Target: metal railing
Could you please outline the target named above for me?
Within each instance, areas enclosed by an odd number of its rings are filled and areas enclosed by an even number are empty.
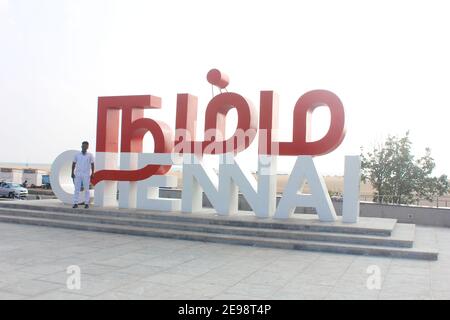
[[[438,197],[431,201],[427,199],[420,199],[410,204],[414,205],[430,207],[438,207],[436,208],[445,207],[450,207],[450,196],[444,196],[442,197]],[[396,203],[391,200],[397,196],[389,195],[382,195],[378,196],[370,195],[360,195],[360,199],[361,201],[377,203],[386,204],[403,204],[398,202]],[[377,197],[377,201],[373,200]]]

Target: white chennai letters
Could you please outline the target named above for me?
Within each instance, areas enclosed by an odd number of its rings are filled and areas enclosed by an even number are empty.
[[[320,220],[326,222],[336,221],[337,216],[323,179],[318,173],[311,156],[302,156],[298,157],[278,206],[276,208],[276,156],[259,156],[257,179],[242,168],[232,154],[221,154],[218,174],[214,169],[192,154],[177,155],[173,154],[150,154],[122,153],[118,167],[118,153],[96,153],[96,170],[135,170],[149,164],[170,165],[182,165],[183,185],[181,199],[160,198],[160,187],[177,187],[177,177],[169,175],[160,176],[156,175],[140,182],[126,182],[102,181],[95,186],[95,205],[100,207],[133,208],[145,210],[195,212],[202,211],[203,191],[218,215],[227,216],[238,212],[239,192],[246,200],[257,218],[289,219],[297,207],[314,207]],[[358,222],[359,212],[360,156],[347,156],[345,160],[345,173],[343,211],[342,221],[346,223],[354,223]],[[51,184],[56,196],[63,202],[68,204],[72,203],[73,183],[70,177],[70,168],[73,158],[77,151],[67,151],[59,156],[52,165]],[[301,193],[306,182],[310,189],[310,194]]]

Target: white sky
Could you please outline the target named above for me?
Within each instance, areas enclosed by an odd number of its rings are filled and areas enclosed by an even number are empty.
[[[450,1],[234,1],[211,1],[49,0],[0,0],[0,162],[50,163],[59,154],[68,149],[78,149],[81,140],[90,140],[94,149],[95,140],[97,97],[107,95],[152,94],[163,97],[163,110],[149,112],[149,116],[163,120],[174,127],[176,94],[187,92],[199,96],[201,116],[211,96],[211,89],[206,80],[206,73],[212,68],[219,68],[231,77],[230,90],[246,96],[259,108],[259,90],[276,90],[280,95],[282,139],[288,140],[292,133],[292,110],[297,99],[311,89],[326,89],[335,92],[342,100],[346,109],[348,134],[341,147],[331,154],[316,159],[323,174],[342,174],[344,154],[359,154],[360,146],[370,147],[390,134],[402,134],[409,129],[416,154],[422,154],[425,147],[430,146],[437,163],[435,174],[450,173],[450,155],[448,142],[450,57]],[[319,109],[314,116],[315,137],[319,137],[327,127],[327,113]],[[256,164],[254,148],[245,156],[250,167]],[[282,159],[280,169],[285,171],[293,159]],[[199,121],[199,133],[204,125],[202,117]]]

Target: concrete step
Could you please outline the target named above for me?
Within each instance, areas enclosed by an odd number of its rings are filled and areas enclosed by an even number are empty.
[[[42,200],[40,201],[20,201],[0,202],[0,208],[9,208],[33,210],[60,213],[69,213],[94,214],[100,216],[115,217],[137,219],[149,219],[153,221],[167,221],[187,223],[195,223],[213,225],[217,225],[266,229],[307,231],[316,232],[324,232],[368,235],[391,236],[392,233],[397,223],[396,219],[372,218],[361,218],[357,224],[349,224],[343,223],[340,216],[336,222],[323,222],[319,221],[316,215],[304,214],[296,214],[294,217],[287,220],[267,219],[259,219],[248,212],[240,212],[236,215],[227,217],[218,216],[212,209],[205,210],[201,213],[186,214],[173,212],[144,211],[127,209],[113,209],[97,208],[93,207],[88,210],[80,209],[73,209],[69,206],[63,205],[57,200]]]
[[[277,229],[240,227],[219,225],[204,224],[193,222],[182,222],[118,217],[112,216],[97,215],[95,211],[87,213],[83,210],[76,213],[58,213],[34,210],[11,208],[0,208],[0,216],[10,216],[70,221],[75,221],[91,223],[156,228],[198,232],[223,234],[241,236],[253,236],[267,238],[289,239],[294,240],[348,243],[377,246],[407,247],[412,248],[415,234],[415,226],[407,224],[397,224],[395,229],[390,237],[382,236],[334,233],[328,232],[317,232],[293,230],[281,230]]]
[[[304,241],[289,239],[282,239],[266,238],[254,236],[241,236],[233,235],[176,230],[170,229],[116,225],[75,221],[68,221],[30,217],[0,215],[0,222],[7,223],[13,223],[64,228],[80,230],[126,234],[131,235],[156,237],[211,242],[277,248],[284,249],[305,250],[337,253],[405,258],[429,260],[437,260],[438,256],[438,252],[433,249],[419,248],[400,248],[337,243],[332,243],[313,241]]]

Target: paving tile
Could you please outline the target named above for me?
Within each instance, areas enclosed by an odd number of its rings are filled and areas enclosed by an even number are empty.
[[[303,272],[298,274],[293,278],[289,282],[288,286],[294,288],[300,285],[305,284],[314,284],[324,286],[334,286],[339,280],[342,276],[342,271],[337,271],[331,268],[327,271],[321,270],[315,270],[313,269],[307,272]]]
[[[168,285],[152,282],[146,282],[139,281],[135,282],[132,282],[122,286],[113,292],[123,293],[126,294],[130,294],[134,296],[139,296],[145,299],[156,299],[160,298],[163,299],[168,296],[168,294],[172,288],[170,285]]]
[[[244,300],[261,300],[261,298],[253,296],[249,296],[231,293],[222,293],[217,295],[212,298],[214,300],[237,300],[235,301]]]
[[[297,300],[319,300],[323,299],[332,291],[333,287],[331,286],[325,286],[313,284],[303,284],[295,286],[286,286],[276,292],[272,297],[276,299]]]
[[[5,262],[1,262],[3,263],[0,263],[0,273],[9,272],[17,270],[24,267],[22,266],[24,265],[18,265]]]
[[[450,300],[450,289],[449,291],[448,289],[443,291],[437,290],[432,290],[432,294],[431,294],[433,299],[438,300]]]
[[[146,282],[150,282],[162,284],[167,285],[181,285],[186,282],[193,279],[194,277],[190,275],[186,275],[175,273],[164,272],[161,272],[157,273],[141,279],[141,281]]]
[[[62,287],[66,286],[67,280],[70,275],[65,272],[67,271],[59,271],[61,272],[56,272],[51,274],[43,275],[40,276],[35,279],[38,280],[52,283],[60,285]],[[86,275],[85,276],[82,272],[81,277],[81,279],[84,279]]]
[[[228,286],[211,284],[199,281],[195,279],[186,282],[179,286],[175,286],[172,290],[182,293],[183,299],[194,296],[202,300],[206,299],[210,299],[215,296],[219,294],[223,293],[229,288]]]
[[[32,266],[37,264],[41,264],[50,263],[54,261],[54,259],[41,256],[35,256],[33,255],[37,253],[36,252],[32,253],[26,252],[28,253],[24,253],[18,254],[16,251],[15,256],[16,257],[11,257],[2,262],[7,262],[13,264],[27,266]]]
[[[15,294],[27,296],[33,296],[53,290],[57,290],[62,287],[56,284],[38,280],[23,280],[7,286],[2,287],[1,290]]]
[[[116,271],[120,269],[120,267],[110,265],[106,265],[94,263],[90,263],[85,265],[80,265],[80,268],[81,274],[95,275],[99,275],[104,274],[108,272]]]
[[[389,269],[389,273],[392,274],[401,274],[410,275],[425,276],[429,276],[431,275],[431,271],[430,267],[425,267],[421,266],[419,267],[411,266],[407,266],[391,265]]]
[[[89,299],[89,296],[86,296],[78,294],[77,294],[75,290],[73,293],[65,292],[67,291],[58,290],[56,291],[52,291],[37,295],[27,299],[28,300],[85,300]]]
[[[226,257],[219,257],[213,258],[209,257],[205,257],[203,258],[197,258],[190,260],[186,262],[181,265],[180,266],[188,268],[198,268],[196,267],[205,268],[209,268],[211,269],[221,267],[227,265],[233,261]]]
[[[378,294],[370,294],[366,295],[357,293],[345,293],[333,292],[325,297],[325,300],[377,300],[378,298]]]
[[[431,289],[431,278],[428,276],[417,275],[403,274],[388,274],[385,279],[382,286],[384,290],[390,290],[400,292],[402,293],[407,292],[411,292],[417,290],[427,289],[427,290]]]
[[[281,289],[281,285],[271,285],[251,284],[243,283],[241,282],[227,289],[224,293],[227,294],[234,294],[247,296],[258,297],[262,299],[270,299],[274,296],[277,291]]]
[[[29,280],[33,279],[38,277],[38,275],[30,273],[24,272],[22,272],[18,270],[13,270],[15,271],[5,272],[0,275],[0,282],[7,284],[13,284],[20,281]]]
[[[192,258],[186,258],[185,256],[179,257],[173,254],[169,256],[162,256],[153,258],[147,261],[141,262],[141,264],[157,267],[168,267],[166,268],[172,267],[183,264],[188,261],[194,259]]]
[[[222,274],[215,271],[212,271],[195,278],[198,281],[215,285],[233,286],[238,283],[248,275],[232,274]]]
[[[212,268],[205,266],[196,266],[198,267],[191,266],[187,266],[184,264],[183,264],[168,268],[166,270],[166,272],[185,275],[194,276],[200,276],[209,272],[213,270]]]
[[[9,292],[7,292],[0,290],[0,300],[23,300],[27,298],[27,296],[13,293]]]
[[[117,271],[119,272],[134,275],[141,277],[146,277],[156,273],[157,273],[168,270],[166,269],[168,268],[151,266],[139,264],[136,264],[125,268],[121,268]]]
[[[408,267],[420,268],[429,269],[431,264],[431,262],[429,261],[415,260],[407,259],[392,259],[391,266]]]
[[[372,288],[368,287],[365,280],[361,281],[350,281],[343,279],[337,282],[330,293],[334,295],[351,296],[360,296],[365,299],[376,299],[380,293],[383,287],[381,282],[381,288]]]
[[[398,292],[394,290],[392,291],[388,291],[382,290],[379,295],[378,298],[380,300],[430,300],[433,298],[432,294],[430,290],[424,290],[409,292]]]
[[[118,282],[117,279],[113,280],[109,280],[98,278],[88,280],[86,277],[81,277],[81,286],[80,290],[76,290],[77,294],[86,296],[90,296],[90,297],[99,295],[104,293],[113,291],[117,289],[127,281],[122,282]],[[69,289],[66,287],[60,289],[66,293],[72,293],[75,291]]]
[[[129,261],[132,261],[136,263],[147,261],[157,257],[161,255],[163,253],[146,253],[148,254],[141,253],[134,251],[136,252],[131,253],[127,253],[123,255],[118,256],[117,258]]]
[[[121,258],[114,258],[110,259],[97,261],[96,262],[95,264],[103,266],[113,267],[120,268],[129,267],[136,264],[137,263],[134,259],[132,260],[125,259]]]
[[[40,275],[46,275],[53,274],[59,272],[64,272],[66,271],[68,266],[64,266],[52,264],[36,264],[38,265],[30,266],[23,267],[19,269],[18,270],[18,271],[28,273]]]
[[[89,298],[89,300],[109,300],[107,301],[116,300],[149,300],[145,296],[132,294],[127,292],[113,291],[108,291],[110,292],[105,292],[99,295],[92,297]]]
[[[443,291],[450,290],[450,274],[448,275],[431,276],[431,286],[432,290]]]
[[[280,285],[282,286],[288,283],[296,274],[290,273],[275,272],[267,271],[257,271],[242,280],[241,283],[257,284],[266,285]]]

